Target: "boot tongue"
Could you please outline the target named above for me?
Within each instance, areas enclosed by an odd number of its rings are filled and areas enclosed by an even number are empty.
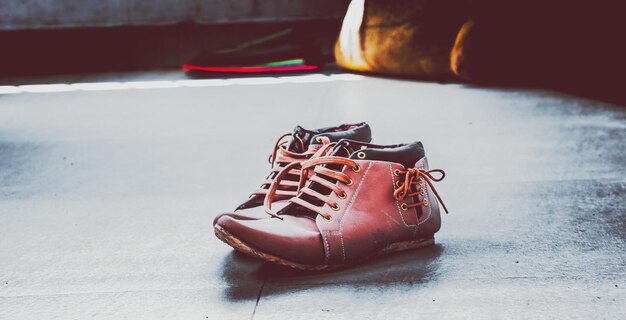
[[[371,141],[371,128],[365,123],[358,123],[356,124],[345,124],[335,127],[330,127],[313,130],[306,129],[300,126],[296,126],[293,131],[292,138],[287,147],[289,151],[302,153],[301,152],[307,151],[310,145],[316,145],[321,144],[320,138],[325,137],[331,142],[338,142],[343,140],[350,141],[354,141],[354,144],[347,145],[348,147],[357,148],[361,148],[361,145],[358,145],[360,141],[367,143]],[[340,156],[348,157],[350,154],[344,154]]]
[[[310,144],[316,144],[320,143],[317,138],[323,137],[328,138],[330,142],[338,142],[343,139],[345,139],[357,141],[361,141],[367,143],[371,142],[371,129],[367,123],[361,122],[363,123],[347,124],[343,124],[339,126],[335,127],[319,128],[316,132],[315,136],[311,139]]]
[[[313,131],[305,129],[300,126],[296,126],[293,131],[292,137],[287,146],[287,150],[293,152],[301,153],[306,151],[312,139],[317,133]]]
[[[410,168],[414,167],[416,162],[423,158],[425,154],[423,146],[421,142],[416,142],[402,145],[389,146],[384,148],[366,148],[352,152],[349,158],[352,159],[362,159],[384,161],[389,162],[393,162],[401,164],[406,168]]]

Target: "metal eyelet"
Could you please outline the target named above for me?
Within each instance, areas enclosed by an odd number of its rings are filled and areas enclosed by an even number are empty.
[[[420,185],[424,185],[425,183],[423,179],[419,179],[418,184]]]
[[[366,157],[366,156],[365,152],[358,152],[357,155],[358,158],[361,159],[365,159]]]
[[[360,172],[361,170],[360,166],[356,165],[358,166],[351,168],[353,172]]]
[[[330,206],[332,210],[337,211],[341,210],[340,209],[339,205],[332,206],[332,205]]]
[[[402,186],[402,182],[398,180],[399,181],[396,181],[395,185],[397,186],[395,187],[399,187]]]
[[[423,205],[424,206],[428,207],[429,205],[429,203],[427,199],[424,199],[423,202],[424,202]]]
[[[419,188],[419,195],[425,195],[425,191],[422,187],[420,190]]]
[[[399,169],[394,169],[394,171],[393,172],[395,176],[400,176],[400,172]]]
[[[408,209],[408,205],[406,203],[402,203],[401,206],[400,206],[403,211],[407,211]]]
[[[350,180],[345,184],[348,186],[354,185],[353,184],[353,180],[352,179],[348,179]]]
[[[342,193],[337,195],[339,199],[342,199],[343,200],[347,198],[347,194],[344,192]]]
[[[322,216],[324,220],[328,221],[332,221],[332,219],[333,219],[331,215],[326,215],[328,216]]]
[[[321,136],[318,136],[316,139],[317,142],[319,143],[323,143],[323,140]]]

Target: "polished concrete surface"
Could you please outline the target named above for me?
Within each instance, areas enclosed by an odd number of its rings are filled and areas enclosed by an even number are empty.
[[[0,87],[0,160],[0,319],[529,319],[626,319],[626,108],[549,91],[475,87],[362,77],[317,77],[186,82],[178,72],[153,72],[6,81],[2,84],[40,83],[119,82],[100,86]],[[386,256],[347,270],[328,273],[309,273],[286,270],[237,254],[214,237],[211,222],[216,213],[234,208],[257,187],[268,171],[267,157],[277,136],[298,124],[311,128],[352,121],[369,121],[377,144],[423,140],[432,167],[446,169],[447,178],[436,186],[450,210],[432,248]]]

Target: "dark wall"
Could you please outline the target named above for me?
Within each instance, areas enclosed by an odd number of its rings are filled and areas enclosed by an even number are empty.
[[[235,24],[201,26],[188,24],[171,26],[141,27],[89,28],[58,30],[40,30],[0,32],[0,76],[58,74],[142,70],[160,68],[179,68],[186,62],[201,51],[232,47],[241,42],[262,37],[291,27],[299,41],[320,43],[329,50],[336,38],[341,25],[341,18],[298,22],[274,23]]]

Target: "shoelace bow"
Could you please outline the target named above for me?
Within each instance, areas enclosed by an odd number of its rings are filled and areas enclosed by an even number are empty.
[[[356,162],[344,157],[332,156],[326,156],[324,155],[332,144],[329,144],[320,149],[315,155],[308,160],[300,163],[301,167],[300,178],[298,184],[298,190],[297,195],[301,193],[306,194],[327,204],[335,211],[340,209],[338,203],[332,200],[330,196],[324,195],[315,190],[303,185],[308,181],[315,182],[329,189],[333,192],[340,198],[345,198],[347,195],[344,190],[335,183],[329,181],[320,176],[324,176],[339,181],[348,186],[352,185],[353,181],[344,173],[321,165],[328,164],[346,165],[356,172],[361,170],[359,166]],[[292,163],[285,167],[276,177],[269,189],[264,202],[266,212],[273,217],[282,218],[271,210],[272,200],[277,191],[277,187],[282,179],[290,168],[288,167],[296,165]],[[293,196],[289,201],[295,203],[315,212],[327,220],[332,219],[332,216],[324,211],[321,206],[317,206],[301,198]],[[313,168],[313,175],[308,173]]]
[[[291,151],[287,150],[287,145],[290,140],[283,140],[287,136],[295,137],[300,144],[300,150],[304,149],[304,142],[300,139],[291,133],[285,133],[279,137],[275,143],[274,148],[268,159],[268,161],[272,167],[271,171],[268,177],[262,184],[259,189],[255,191],[252,195],[263,195],[267,196],[269,188],[280,173],[301,176],[301,170],[297,168],[300,163],[316,153],[317,149],[311,149],[301,153]],[[296,181],[281,179],[276,191],[273,192],[278,196],[285,197],[292,197],[297,195],[298,190],[286,190],[289,188],[299,188],[299,183]],[[323,146],[330,144],[330,140],[326,137],[318,137]],[[283,170],[293,163],[289,170]]]
[[[423,187],[424,182],[428,184],[447,214],[448,211],[440,196],[434,187],[432,181],[439,182],[445,178],[445,172],[440,169],[424,170],[415,168],[411,168],[406,170],[395,170],[394,173],[399,176],[404,175],[404,182],[399,181],[398,187],[394,192],[394,197],[397,201],[401,201],[407,197],[411,197],[419,195],[425,195],[425,191]],[[424,198],[422,201],[412,204],[403,203],[403,210],[423,205],[429,205],[428,200]],[[417,192],[411,192],[411,185],[417,185]],[[438,178],[432,175],[433,173],[438,173],[442,175]]]

